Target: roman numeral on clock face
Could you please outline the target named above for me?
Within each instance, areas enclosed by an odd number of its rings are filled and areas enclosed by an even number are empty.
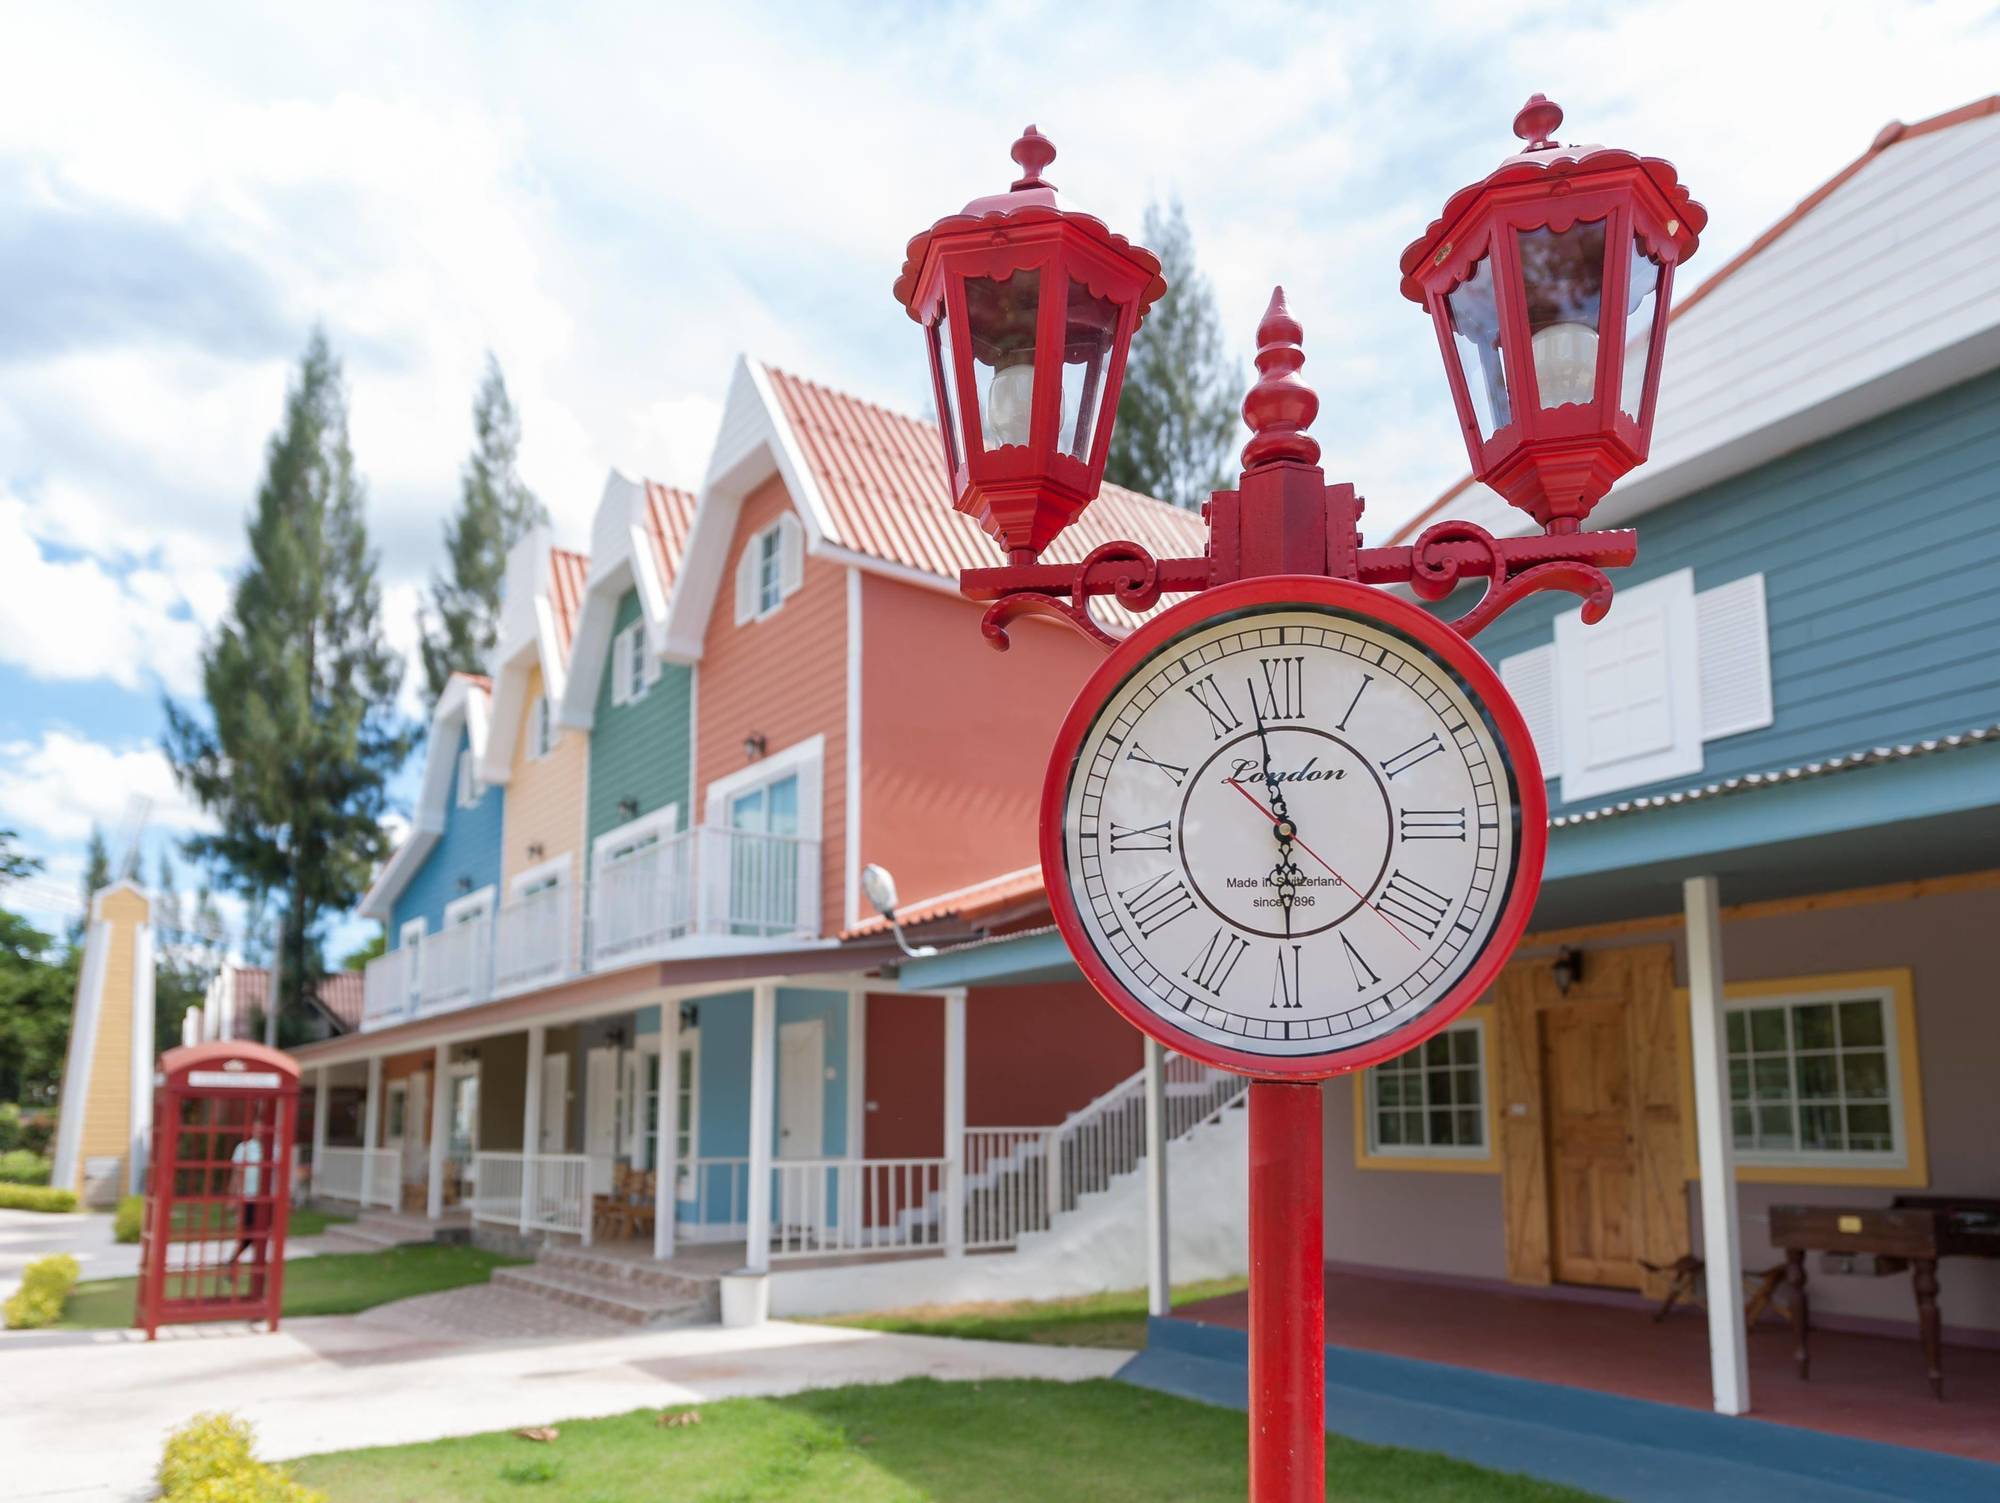
[[[1424,839],[1446,839],[1463,841],[1466,836],[1467,811],[1462,808],[1455,810],[1404,810],[1399,813],[1399,837],[1405,841]]]
[[[1240,728],[1242,722],[1233,710],[1222,691],[1211,674],[1182,687],[1200,705],[1209,717],[1214,738],[1218,739]]]
[[[1303,695],[1303,655],[1259,659],[1263,683],[1261,697],[1252,692],[1261,717],[1265,722],[1304,718]]]
[[[1372,675],[1364,673],[1354,695],[1340,721],[1336,724],[1335,729],[1344,732],[1347,728],[1347,723],[1372,679]]]
[[[1375,974],[1346,935],[1342,934],[1339,938],[1353,977],[1357,991],[1364,991],[1370,986],[1379,984],[1380,977]]]
[[[1171,823],[1166,821],[1144,827],[1128,827],[1114,820],[1109,822],[1109,848],[1113,853],[1136,852],[1151,852],[1170,853],[1172,848]]]
[[[1119,895],[1142,937],[1148,939],[1172,922],[1195,909],[1196,905],[1181,879],[1166,871],[1144,883],[1121,891]]]
[[[1443,744],[1437,733],[1433,732],[1423,740],[1385,760],[1381,764],[1384,774],[1391,780],[1443,750]]]
[[[1189,768],[1159,761],[1145,752],[1142,746],[1135,741],[1127,751],[1126,760],[1150,766],[1165,774],[1176,788],[1180,787],[1185,779]]]
[[[1392,875],[1374,905],[1378,911],[1409,929],[1422,933],[1426,939],[1433,938],[1451,906],[1450,899],[1403,873],[1398,868]]]
[[[1297,1009],[1303,1006],[1300,987],[1300,957],[1302,946],[1296,943],[1278,945],[1270,1005],[1271,1009]]]
[[[1219,926],[1181,974],[1212,994],[1219,996],[1229,976],[1249,943],[1240,936]]]

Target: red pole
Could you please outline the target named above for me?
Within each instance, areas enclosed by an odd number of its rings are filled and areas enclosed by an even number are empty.
[[[1323,1110],[1319,1084],[1254,1079],[1249,1088],[1250,1503],[1324,1503],[1324,1423]]]

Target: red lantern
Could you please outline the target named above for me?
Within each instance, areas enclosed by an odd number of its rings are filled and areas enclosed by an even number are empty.
[[[1563,120],[1561,109],[1537,93],[1515,118],[1514,131],[1529,144],[1483,181],[1460,191],[1401,259],[1403,293],[1431,310],[1474,474],[1551,532],[1575,532],[1615,481],[1648,457],[1674,267],[1693,254],[1707,217],[1666,161],[1596,146],[1562,146],[1550,139]]]
[[[1011,150],[1024,173],[1005,194],[981,198],[912,239],[894,294],[925,331],[952,502],[1003,544],[1012,563],[1030,563],[1098,494],[1131,337],[1148,308],[1166,290],[1157,256],[1111,232],[1096,218],[1065,207],[1041,173],[1057,154],[1049,140],[1030,125]]]

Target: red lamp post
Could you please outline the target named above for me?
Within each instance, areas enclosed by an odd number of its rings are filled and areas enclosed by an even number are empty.
[[[1302,330],[1277,289],[1261,322],[1241,477],[1204,506],[1210,537],[1200,556],[1159,559],[1129,540],[1102,544],[1074,566],[1036,563],[1039,554],[1097,495],[1132,331],[1163,288],[1157,258],[1058,203],[1039,173],[1055,152],[1032,126],[1013,148],[1026,173],[1008,194],[976,201],[912,241],[895,296],[925,330],[953,502],[1002,543],[1008,564],[961,572],[961,592],[987,605],[982,631],[1001,650],[1020,614],[1049,615],[1113,650],[1064,717],[1043,789],[1042,866],[1058,928],[1083,973],[1113,1007],[1164,1046],[1249,1077],[1251,1494],[1260,1503],[1324,1498],[1321,1080],[1407,1051],[1443,1027],[1491,985],[1526,926],[1540,883],[1548,823],[1540,768],[1526,726],[1498,677],[1467,640],[1524,596],[1553,588],[1581,595],[1586,623],[1610,609],[1612,569],[1636,558],[1635,533],[1581,531],[1596,501],[1647,454],[1674,266],[1693,252],[1706,218],[1664,161],[1549,142],[1562,114],[1538,94],[1515,120],[1529,148],[1460,194],[1403,258],[1404,292],[1431,309],[1475,473],[1537,519],[1540,534],[1500,540],[1471,522],[1439,521],[1406,547],[1364,546],[1355,487],[1327,481],[1309,427],[1319,400],[1300,377]],[[1315,803],[1301,772],[1274,771],[1273,746],[1382,793],[1376,876],[1354,885],[1316,854],[1324,829],[1358,853],[1373,804]],[[1376,678],[1375,701],[1422,682],[1439,726],[1418,742],[1349,725]],[[1425,786],[1460,790],[1456,846],[1475,874],[1453,884],[1425,821],[1452,812],[1389,801],[1388,785],[1409,772],[1408,798]],[[1365,585],[1403,584],[1434,602],[1474,576],[1488,581],[1477,603],[1447,623]],[[1100,593],[1144,613],[1169,594],[1199,595],[1156,616],[1122,643],[1088,609]],[[1254,939],[1277,964],[1270,988],[1226,993]],[[1203,950],[1170,925],[1197,910],[1219,925]],[[1250,652],[1240,695],[1211,666]],[[1345,943],[1344,913],[1355,914],[1376,962]],[[1338,687],[1337,703],[1306,709],[1306,684]],[[1194,799],[1213,796],[1231,812],[1189,817]],[[1447,774],[1445,732],[1467,771]],[[1146,852],[1171,852],[1181,864],[1153,870]],[[1297,851],[1325,869],[1307,882]]]
[[[1130,343],[1139,321],[1165,289],[1157,256],[1110,232],[1100,220],[1065,206],[1041,174],[1056,155],[1054,146],[1030,124],[1011,150],[1023,172],[1006,193],[979,198],[912,239],[894,293],[925,334],[949,486],[957,509],[977,519],[1017,563],[1029,563],[1097,496]]]
[[[1431,311],[1474,474],[1551,532],[1575,532],[1615,480],[1648,457],[1674,268],[1694,251],[1707,215],[1664,160],[1596,146],[1563,146],[1551,139],[1564,114],[1539,93],[1515,116],[1514,131],[1528,144],[1482,181],[1460,191],[1401,258],[1402,292]]]

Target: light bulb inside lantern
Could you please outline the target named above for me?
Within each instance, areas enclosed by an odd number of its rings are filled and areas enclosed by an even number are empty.
[[[985,436],[988,448],[1009,445],[1025,445],[1029,442],[1034,378],[1034,364],[1025,361],[996,369],[989,386],[986,419],[988,431]]]
[[[1532,352],[1541,405],[1546,409],[1573,403],[1587,403],[1593,398],[1599,336],[1588,324],[1561,321],[1543,328],[1532,335]]]

